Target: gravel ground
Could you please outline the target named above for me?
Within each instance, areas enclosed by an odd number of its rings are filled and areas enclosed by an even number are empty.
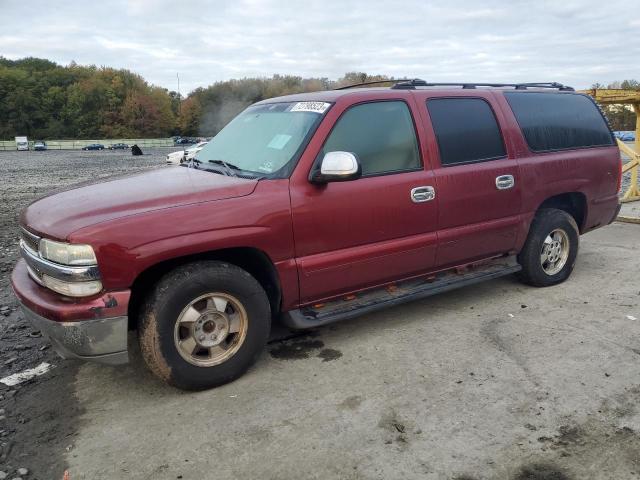
[[[425,478],[510,478],[485,456],[507,441],[517,450],[528,442],[548,453],[560,467],[531,463],[524,466],[539,476],[522,476],[517,479],[638,478],[640,469],[637,413],[640,378],[636,363],[630,363],[625,352],[640,354],[640,350],[618,345],[638,345],[638,324],[624,325],[618,320],[632,313],[638,318],[638,286],[629,286],[638,260],[624,260],[636,245],[638,227],[617,225],[585,237],[576,281],[547,295],[541,290],[524,289],[507,279],[385,312],[318,332],[316,337],[283,341],[283,331],[248,377],[228,387],[190,396],[166,388],[136,366],[119,369],[58,360],[46,341],[24,321],[10,287],[9,275],[17,257],[17,214],[36,197],[74,183],[127,172],[164,167],[164,156],[175,149],[147,149],[143,157],[133,157],[127,152],[96,151],[0,152],[3,200],[0,204],[0,378],[46,362],[55,366],[48,374],[12,388],[0,384],[0,471],[17,478],[21,467],[31,470],[24,478],[58,479],[66,468],[72,468],[72,478],[181,478],[207,478],[210,459],[200,447],[187,452],[179,446],[197,436],[206,438],[208,425],[194,419],[195,429],[189,430],[190,422],[175,418],[173,407],[186,399],[195,401],[194,412],[205,417],[217,409],[226,419],[222,424],[233,434],[221,444],[210,448],[219,456],[219,478],[252,478],[259,474],[260,458],[279,457],[282,465],[264,464],[265,478],[312,478],[324,470],[326,478],[391,478],[395,474],[413,479],[418,471]],[[559,313],[545,302],[563,301],[563,294],[588,323],[591,333],[609,332],[605,345],[589,337],[563,365],[558,353],[567,347],[565,335],[547,323],[565,314],[573,325],[573,311]],[[622,456],[618,465],[606,465],[623,476],[566,476],[563,464],[580,471],[579,463],[603,452],[606,447],[608,458]],[[563,403],[563,384],[575,378],[562,373],[579,376],[597,398],[569,389],[572,401]],[[441,343],[422,337],[424,308],[439,312],[429,325],[441,334]],[[525,314],[543,329],[531,331],[525,323],[504,324],[505,308]],[[356,451],[336,461],[317,453],[327,446],[322,437],[333,439],[341,452],[348,452],[352,443]],[[374,442],[366,428],[369,416],[380,416],[372,430],[380,429],[385,443],[367,450],[358,441]],[[455,426],[456,410],[468,415],[477,401],[484,415],[501,428],[464,415],[459,420],[466,425]],[[590,272],[596,270],[617,280],[609,289],[595,288]],[[523,371],[495,383],[504,363],[520,365]],[[531,337],[543,353],[521,350],[520,336]],[[519,411],[529,394],[545,412]],[[271,440],[284,443],[294,454],[288,462]],[[407,383],[409,375],[430,379],[429,387]],[[236,448],[250,452],[240,464],[230,458]],[[534,440],[509,429],[516,420]],[[479,421],[483,434],[460,431]],[[244,412],[252,412],[246,424],[230,421]],[[343,428],[326,428],[325,419],[345,422]],[[581,362],[596,372],[597,380],[578,368]],[[478,346],[487,340],[498,350],[486,352]],[[479,364],[473,366],[462,354],[466,348]],[[400,344],[387,328],[388,321],[398,330]],[[492,405],[509,409],[506,421]],[[318,385],[305,382],[316,375],[325,375]],[[499,293],[494,302],[485,301],[496,287]],[[363,474],[357,473],[357,458],[363,459]],[[549,395],[555,395],[561,405],[550,404]],[[581,306],[584,297],[598,307]],[[413,450],[418,446],[428,452],[421,456]],[[305,475],[310,465],[317,469],[313,475]],[[484,340],[475,345],[475,330]],[[422,363],[430,365],[421,373],[416,370]],[[526,458],[540,457],[533,448]],[[309,458],[309,464],[297,462],[294,458]],[[460,313],[478,306],[473,315]],[[443,430],[435,429],[433,422],[444,424]],[[465,476],[470,469],[481,476]],[[614,423],[603,417],[616,414]],[[516,383],[515,394],[506,383]],[[411,348],[401,353],[403,342]],[[475,391],[476,384],[489,386]]]
[[[75,183],[135,171],[164,166],[164,158],[168,151],[173,151],[178,149],[148,149],[143,156],[134,157],[127,151],[90,151],[0,152],[0,170],[3,174],[2,183],[2,201],[0,208],[0,312],[9,317],[10,322],[3,322],[0,327],[0,351],[6,361],[0,362],[0,378],[23,369],[26,363],[31,363],[47,356],[46,350],[40,350],[47,345],[19,319],[14,324],[13,319],[21,316],[16,314],[17,302],[10,287],[10,274],[18,254],[17,240],[18,236],[18,217],[21,210],[37,197]],[[16,354],[23,350],[28,351],[30,355]],[[16,355],[7,355],[14,350]],[[14,356],[16,361],[9,362]]]
[[[0,378],[34,367],[44,361],[57,366],[46,380],[39,378],[15,387],[10,387],[0,384],[0,428],[0,471],[18,477],[17,469],[26,466],[38,472],[60,471],[61,465],[46,455],[53,439],[64,439],[73,432],[78,411],[73,401],[71,385],[76,366],[75,362],[61,362],[38,331],[34,331],[18,310],[18,303],[10,287],[10,274],[17,258],[18,218],[20,210],[39,196],[71,184],[121,173],[163,167],[165,154],[178,148],[145,149],[143,156],[134,157],[127,151],[94,151],[0,152],[0,162],[2,201],[0,205],[0,319]],[[67,406],[51,412],[37,395],[45,391]],[[54,477],[42,476],[46,480]]]

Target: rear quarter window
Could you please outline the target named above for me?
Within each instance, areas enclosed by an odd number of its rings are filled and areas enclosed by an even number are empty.
[[[530,149],[534,152],[544,152],[614,145],[613,136],[602,114],[593,100],[584,95],[563,93],[529,92],[505,92],[504,94],[516,118]]]

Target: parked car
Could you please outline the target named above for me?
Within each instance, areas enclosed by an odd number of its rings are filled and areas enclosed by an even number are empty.
[[[100,144],[89,144],[82,148],[82,150],[88,151],[89,150],[104,150],[104,145]]]
[[[169,153],[166,157],[166,164],[180,165],[194,158],[195,156],[208,142],[199,142],[199,143],[187,149]]]
[[[622,141],[635,141],[636,139],[636,137],[635,132],[634,132],[628,131],[630,132],[621,132],[621,134],[618,138]]]
[[[166,157],[166,163],[169,164],[178,165],[182,164],[185,160],[185,150],[177,150],[179,151],[170,152]]]
[[[198,154],[199,163],[172,169],[157,169],[66,190],[35,201],[21,213],[21,256],[12,274],[12,286],[32,324],[48,336],[60,355],[113,364],[127,362],[127,330],[136,329],[144,361],[155,374],[176,387],[196,390],[218,386],[241,376],[256,359],[268,338],[272,320],[296,329],[314,328],[445,291],[510,274],[531,286],[548,287],[565,281],[574,270],[580,235],[613,222],[619,210],[620,154],[607,123],[592,98],[557,84],[423,88],[425,81],[399,82],[392,88],[363,88],[300,94],[266,100],[250,106],[223,129]]]
[[[130,148],[129,145],[128,145],[124,143],[117,143],[110,145],[108,148],[111,150],[118,150],[123,149],[121,150],[126,150]]]
[[[42,141],[36,141],[34,144],[34,151],[43,151],[47,150],[47,147],[46,142]]]
[[[207,143],[209,142],[205,141],[204,142],[200,142],[189,148],[185,150],[185,161],[188,161],[196,157],[197,153],[201,151]]]
[[[189,138],[184,138],[178,137],[174,142],[174,143],[176,146],[183,145],[189,145],[197,143],[197,140],[196,140]]]

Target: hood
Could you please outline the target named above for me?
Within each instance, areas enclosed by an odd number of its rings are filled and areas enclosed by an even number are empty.
[[[35,201],[22,212],[21,224],[37,234],[62,241],[78,229],[106,221],[156,210],[249,195],[255,188],[257,181],[225,176],[205,171],[181,167],[155,169],[122,177],[107,178],[94,182],[77,185],[65,190],[54,192]]]

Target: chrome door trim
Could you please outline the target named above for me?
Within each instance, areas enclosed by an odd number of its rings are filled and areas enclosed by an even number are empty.
[[[415,203],[421,203],[429,201],[435,199],[435,191],[434,187],[430,186],[419,186],[421,187],[416,187],[411,190],[411,200]]]
[[[496,177],[495,183],[498,190],[504,190],[512,188],[515,184],[514,176],[509,174],[507,175],[503,175]]]

